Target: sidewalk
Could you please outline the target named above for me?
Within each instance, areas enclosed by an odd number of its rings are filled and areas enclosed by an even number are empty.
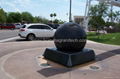
[[[56,67],[56,64],[52,62],[52,63],[49,61],[47,61],[50,65],[45,65],[46,62],[42,65],[44,63],[40,63],[47,60],[43,60],[45,59],[40,58],[47,46],[48,47],[54,47],[54,43],[51,41],[52,42],[46,41],[38,42],[30,42],[32,44],[29,44],[29,42],[24,44],[24,45],[19,43],[12,43],[16,45],[16,46],[19,45],[23,46],[26,45],[26,44],[31,45],[38,44],[38,47],[35,45],[37,47],[32,48],[28,48],[19,50],[17,51],[11,52],[11,53],[6,55],[1,58],[0,59],[0,79],[120,79],[120,74],[119,76],[120,70],[119,66],[120,64],[119,59],[120,61],[120,47],[118,46],[107,45],[95,43],[90,41],[89,40],[86,46],[88,48],[92,48],[95,50],[96,56],[96,61],[85,64],[72,68],[68,68],[58,65]],[[3,46],[7,46],[11,44],[9,43],[8,45],[7,43]],[[39,45],[40,44],[42,45]]]

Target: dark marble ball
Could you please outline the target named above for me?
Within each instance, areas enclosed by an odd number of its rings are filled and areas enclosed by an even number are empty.
[[[54,37],[54,41],[55,45],[56,46],[58,50],[68,52],[75,52],[80,51],[85,47],[86,41],[86,37],[87,39],[85,31],[80,27],[81,26],[77,24],[72,22],[68,22],[70,23],[66,23],[60,26],[55,33]]]

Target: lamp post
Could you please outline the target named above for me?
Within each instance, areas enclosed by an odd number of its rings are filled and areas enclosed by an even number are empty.
[[[71,11],[72,5],[72,0],[70,0],[70,5],[69,16],[69,22],[72,22],[72,15]]]

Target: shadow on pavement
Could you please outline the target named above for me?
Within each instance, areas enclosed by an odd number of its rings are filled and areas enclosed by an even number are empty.
[[[53,67],[41,69],[42,70],[36,71],[46,77],[54,76],[54,75],[66,73],[75,69],[77,69],[81,67],[90,65],[91,64],[95,63],[99,61],[101,61],[116,55],[120,54],[120,49],[117,49],[109,51],[99,54],[100,55],[96,55],[96,61],[83,64],[78,66],[74,68],[75,67],[71,68],[55,68]]]
[[[116,49],[114,50],[108,51],[100,54],[96,56],[96,61],[101,61],[111,57],[116,55],[120,54],[120,49]]]
[[[25,39],[16,39],[16,41],[28,41]]]
[[[39,73],[46,77],[55,76],[53,75],[61,74],[71,71],[73,69],[67,68],[55,68],[51,67],[49,68],[45,68],[41,70],[37,71]]]

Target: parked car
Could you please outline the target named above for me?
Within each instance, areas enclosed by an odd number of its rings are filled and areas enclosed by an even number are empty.
[[[53,37],[56,30],[49,26],[50,25],[42,24],[27,24],[23,26],[19,31],[19,36],[22,38],[26,38],[26,39],[31,41],[35,39],[36,38],[41,38],[42,37],[49,38]]]
[[[13,24],[1,24],[0,27],[2,29],[15,29],[15,25]]]
[[[61,25],[59,24],[46,24],[48,25],[55,29],[56,29]]]
[[[2,29],[2,25],[4,24],[0,24],[0,29]]]
[[[19,23],[15,23],[17,24],[14,24],[16,29],[19,29],[23,27],[23,25]]]

